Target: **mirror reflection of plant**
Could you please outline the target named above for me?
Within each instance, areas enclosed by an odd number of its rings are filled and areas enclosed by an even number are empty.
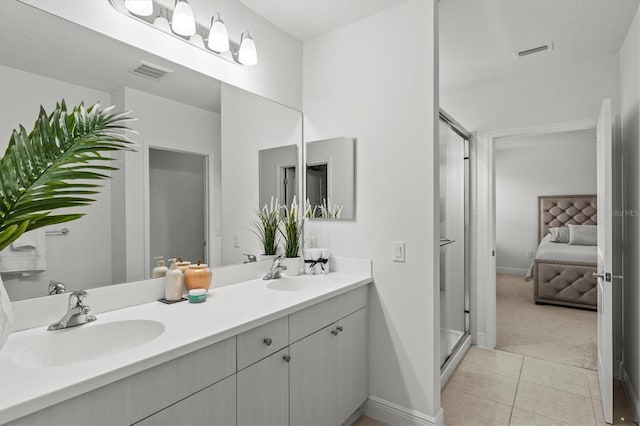
[[[114,160],[101,154],[105,152],[131,150],[129,146],[132,142],[123,132],[128,129],[123,123],[132,119],[125,113],[111,114],[112,107],[102,110],[98,104],[86,108],[82,103],[68,112],[64,100],[48,115],[42,106],[32,132],[28,133],[22,125],[13,132],[5,154],[0,160],[0,252],[24,233],[46,226],[72,221],[81,218],[85,214],[75,213],[52,215],[53,211],[62,208],[89,206],[95,200],[86,196],[98,193],[99,185],[87,181],[109,179],[108,175],[100,172],[117,170],[118,168],[96,163]]]
[[[258,218],[252,222],[255,229],[252,231],[258,238],[262,246],[264,255],[276,255],[278,246],[278,228],[281,218],[281,206],[277,198],[271,197],[270,205],[265,204],[261,209],[257,209],[255,212]]]
[[[336,204],[330,205],[325,198],[323,200],[323,204],[320,206],[318,206],[320,211],[320,217],[325,218],[341,218],[344,206]]]
[[[310,206],[306,205],[304,213],[300,215],[300,207],[297,202],[295,195],[292,202],[292,204],[288,207],[283,205],[282,225],[280,231],[285,240],[285,257],[290,258],[294,258],[299,256],[301,246],[302,234],[304,223],[304,218],[307,217],[310,211]]]

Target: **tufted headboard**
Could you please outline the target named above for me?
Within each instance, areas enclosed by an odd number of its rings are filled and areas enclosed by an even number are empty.
[[[539,242],[543,239],[548,232],[548,227],[558,227],[565,226],[569,224],[576,224],[593,225],[597,224],[597,195],[570,195],[566,196],[538,196],[539,224]]]

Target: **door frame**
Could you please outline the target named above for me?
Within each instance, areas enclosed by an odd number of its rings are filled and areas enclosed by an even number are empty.
[[[495,212],[496,208],[495,189],[495,144],[497,140],[505,138],[522,137],[572,131],[595,129],[597,122],[597,117],[524,127],[484,132],[478,132],[476,147],[476,170],[475,183],[476,194],[475,213],[477,253],[473,267],[475,278],[471,280],[472,287],[471,292],[476,302],[476,320],[471,322],[477,324],[472,331],[473,343],[479,346],[495,348],[497,343],[496,260],[495,254],[496,246],[496,223]]]

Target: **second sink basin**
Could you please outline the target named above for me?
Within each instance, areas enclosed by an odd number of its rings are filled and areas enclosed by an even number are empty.
[[[148,320],[126,320],[101,324],[97,323],[51,332],[17,352],[14,357],[15,362],[23,365],[35,367],[50,367],[67,365],[94,360],[139,346],[156,338],[164,332],[165,326],[160,322]]]

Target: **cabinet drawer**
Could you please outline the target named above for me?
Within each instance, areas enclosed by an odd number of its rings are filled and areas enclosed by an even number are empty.
[[[368,286],[364,286],[357,289],[330,299],[289,315],[289,342],[293,343],[338,320],[366,306]]]
[[[237,336],[237,368],[240,370],[278,351],[288,345],[288,317],[283,317],[241,334]]]

